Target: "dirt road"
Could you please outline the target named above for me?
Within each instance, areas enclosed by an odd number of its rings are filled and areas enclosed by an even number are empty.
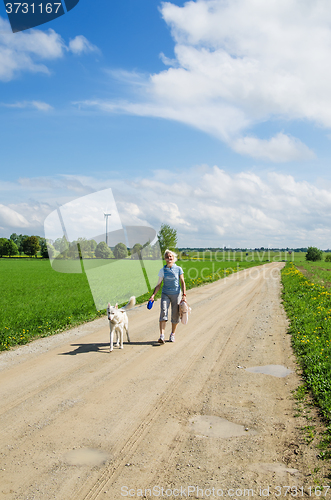
[[[228,278],[188,292],[188,301],[193,309],[188,325],[179,325],[175,343],[157,344],[159,303],[150,311],[143,305],[129,312],[131,343],[109,353],[108,321],[103,318],[54,337],[39,340],[20,348],[0,355],[0,499],[85,500],[135,498],[238,498],[242,496],[278,498],[285,496],[285,486],[295,486],[306,491],[311,482],[312,455],[306,453],[300,443],[300,419],[294,417],[294,404],[291,393],[300,382],[286,329],[287,320],[280,303],[279,263],[271,263],[265,266],[241,272]],[[265,365],[280,365],[290,370],[289,375],[274,368],[274,375],[253,372],[246,369]]]

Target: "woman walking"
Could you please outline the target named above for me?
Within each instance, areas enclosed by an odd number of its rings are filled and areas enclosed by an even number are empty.
[[[152,294],[150,300],[154,301],[154,297],[161,287],[163,281],[163,285],[161,299],[161,307],[159,323],[160,327],[160,337],[158,343],[165,344],[165,331],[166,323],[168,320],[168,310],[171,303],[171,317],[172,329],[169,340],[171,342],[175,342],[175,334],[177,326],[180,320],[179,313],[179,305],[182,299],[186,301],[186,289],[183,270],[180,266],[176,265],[177,255],[173,252],[167,249],[164,254],[164,258],[167,263],[159,272],[159,281]],[[181,292],[181,286],[182,288],[182,295]]]

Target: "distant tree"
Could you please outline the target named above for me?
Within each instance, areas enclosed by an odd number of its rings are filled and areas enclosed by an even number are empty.
[[[136,243],[133,247],[131,251],[131,259],[135,259],[135,260],[139,259],[141,255],[141,251],[143,248],[143,247],[140,243]]]
[[[61,253],[65,252],[69,248],[69,244],[64,235],[62,238],[58,238],[54,241],[53,245],[55,249],[56,250]]]
[[[92,239],[93,240],[89,240],[90,248],[90,254],[93,254],[90,256],[93,256],[95,252],[97,246],[97,242],[96,241]]]
[[[3,246],[5,253],[4,255],[6,255],[10,257],[18,254],[19,253],[17,245],[10,239],[8,239],[3,245]]]
[[[105,259],[114,258],[114,255],[112,251],[108,246],[106,242],[102,241],[98,244],[97,245],[95,251],[95,255],[97,258],[101,258]]]
[[[74,242],[66,243],[68,244],[68,248],[66,250],[62,251],[60,255],[61,255],[66,259],[71,259],[71,260],[75,259],[79,259],[81,256],[80,247],[78,246],[76,241],[72,241]]]
[[[307,252],[305,257],[307,261],[317,261],[322,260],[323,256],[323,251],[315,247],[308,247]]]
[[[33,256],[37,256],[37,253],[40,249],[39,241],[37,236],[30,236],[23,240],[22,244],[23,252],[27,255],[32,257]]]
[[[5,238],[0,238],[0,257],[4,257],[2,256],[7,255],[6,253],[5,244],[6,244],[8,240]]]
[[[331,262],[331,254],[328,254],[325,259],[326,262]]]
[[[41,248],[40,249],[41,256],[44,258],[54,258],[56,254],[56,251],[53,245],[48,240],[46,243],[46,239],[43,239],[42,237],[42,241],[40,243]]]
[[[24,253],[23,244],[24,240],[30,237],[28,235],[24,235],[20,234],[19,237],[19,239],[17,243],[18,248],[20,255],[23,253]]]
[[[13,233],[11,234],[9,239],[12,241],[18,246],[20,238],[20,236],[15,233]]]
[[[46,239],[42,237],[38,237],[37,236],[40,247],[40,253],[43,258],[47,258],[49,257],[47,247]]]
[[[162,224],[160,230],[158,234],[158,238],[161,250],[162,257],[166,249],[170,250],[175,251],[177,246],[177,231],[169,226],[168,224]]]
[[[81,258],[86,258],[90,249],[89,241],[85,238],[78,238],[79,239],[75,242],[77,245],[80,259]]]
[[[23,235],[25,236],[21,235],[23,234],[17,235],[17,233],[12,233],[9,239],[15,243],[17,245],[19,253],[21,254],[23,253],[22,242],[22,241],[28,237],[28,235]]]
[[[153,259],[160,259],[161,257],[161,252],[159,243],[157,241],[151,248],[151,255]]]
[[[115,247],[113,252],[116,259],[123,259],[127,257],[128,255],[128,251],[126,245],[122,243],[118,243]]]

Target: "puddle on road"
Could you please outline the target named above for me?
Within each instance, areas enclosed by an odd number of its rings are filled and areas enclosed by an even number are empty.
[[[226,419],[216,416],[196,415],[189,420],[194,432],[198,435],[208,437],[223,438],[227,438],[231,437],[248,435],[257,434],[256,430],[247,429],[245,426],[236,424],[231,422]]]
[[[103,464],[109,459],[109,455],[105,452],[100,450],[88,448],[82,448],[80,449],[75,449],[70,452],[66,455],[66,462],[71,465],[83,466],[84,465],[93,467],[94,466],[98,466]]]
[[[257,373],[269,375],[282,378],[288,376],[292,371],[284,366],[282,365],[274,365],[270,364],[272,365],[259,366],[247,368],[245,370],[253,373]]]

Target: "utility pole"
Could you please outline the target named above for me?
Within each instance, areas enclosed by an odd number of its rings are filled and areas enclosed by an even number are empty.
[[[104,213],[104,217],[106,218],[106,243],[108,247],[108,217],[112,215],[109,213]]]

